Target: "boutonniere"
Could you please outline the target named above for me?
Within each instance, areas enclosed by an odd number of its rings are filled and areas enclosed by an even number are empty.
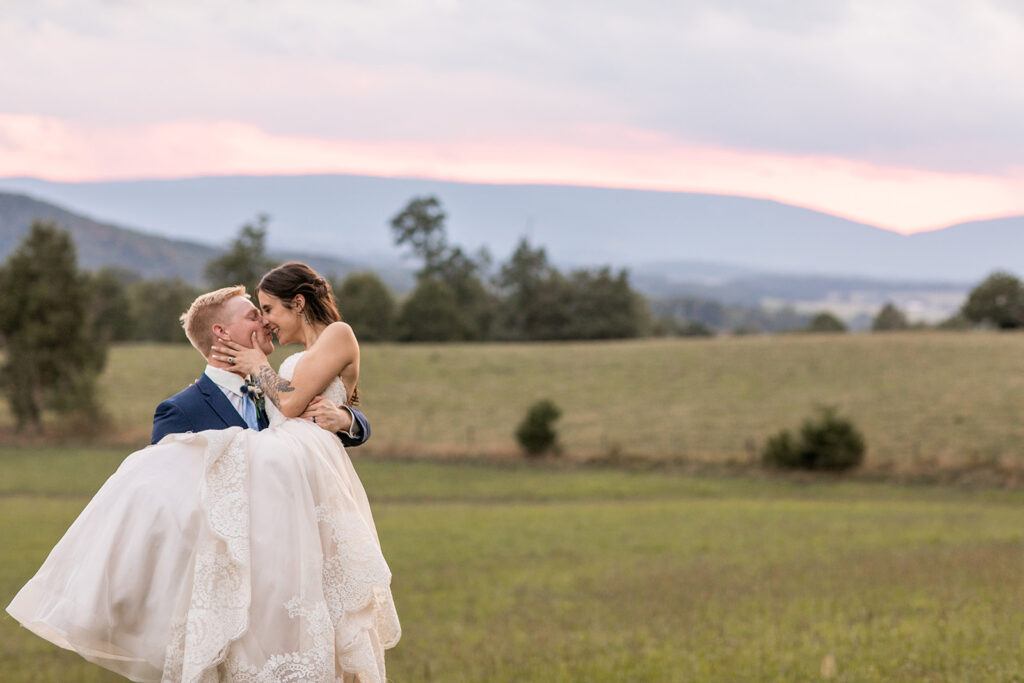
[[[265,397],[262,388],[257,381],[250,377],[245,380],[242,391],[252,399],[256,409],[258,418],[265,419]]]

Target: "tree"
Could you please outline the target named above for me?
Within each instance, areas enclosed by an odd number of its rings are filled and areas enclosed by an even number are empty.
[[[352,326],[361,341],[379,341],[393,339],[395,330],[396,304],[391,292],[380,278],[372,271],[350,273],[336,290],[339,306],[344,320]]]
[[[58,412],[88,419],[94,424],[100,413],[96,400],[95,382],[106,361],[106,339],[98,331],[93,294],[88,277],[78,270],[74,246],[68,233],[59,229],[55,224],[36,221],[32,225],[29,234],[0,269],[0,331],[6,343],[6,357],[3,369],[3,383],[18,429],[29,427],[40,430],[44,406]]]
[[[1024,327],[1024,286],[1018,278],[1007,272],[995,272],[971,291],[961,310],[965,318],[975,323],[986,323],[1002,329],[1010,329]]]
[[[480,276],[489,262],[489,256],[484,250],[475,258],[465,253],[461,247],[448,245],[445,223],[446,216],[437,197],[415,197],[391,222],[393,236],[397,246],[407,246],[424,264],[416,273],[421,285],[428,280],[444,284],[451,293],[459,310],[458,319],[459,327],[448,332],[447,339],[474,340],[485,339],[490,335],[496,304],[495,298],[487,289]],[[433,305],[441,302],[439,290],[431,283],[423,291]],[[408,304],[414,307],[424,303],[423,299],[410,298]],[[436,336],[437,323],[429,323],[432,338]],[[407,324],[413,324],[403,308]],[[416,317],[411,310],[408,315]]]
[[[468,340],[473,338],[475,328],[472,319],[459,305],[454,292],[447,284],[436,278],[422,278],[413,292],[403,304],[397,323],[399,338],[404,341],[431,341],[435,342]]]
[[[203,273],[213,289],[242,284],[253,294],[262,275],[275,266],[275,262],[267,257],[265,244],[269,218],[268,214],[259,214],[254,222],[244,224],[226,253],[208,262]]]
[[[847,326],[836,316],[829,312],[821,312],[814,316],[810,322],[807,331],[814,333],[841,333],[847,331]]]
[[[129,293],[130,288],[141,280],[141,276],[136,272],[114,266],[108,266],[89,274],[88,279],[92,292],[93,309],[92,316],[98,325],[97,333],[107,340],[117,342],[136,339],[136,321],[132,311]]]
[[[629,285],[627,271],[622,270],[615,276],[607,266],[596,270],[577,270],[570,274],[569,279],[572,295],[569,313],[570,321],[564,339],[611,339],[637,337],[642,335],[649,324],[650,314],[645,301]]]
[[[188,342],[187,338],[179,322],[180,316],[188,309],[192,302],[201,292],[180,278],[168,280],[142,280],[128,287],[128,298],[135,327],[133,339],[160,342]]]
[[[550,297],[546,295],[552,285],[553,270],[548,261],[545,249],[541,247],[533,249],[525,237],[520,242],[507,263],[502,266],[496,278],[496,283],[502,295],[498,324],[502,336],[511,339],[535,339],[552,338],[552,333],[547,323],[550,316]]]
[[[905,330],[909,328],[908,320],[905,314],[890,301],[884,306],[874,318],[872,326],[872,331],[894,331]]]
[[[445,226],[446,214],[441,207],[439,200],[435,196],[413,198],[400,213],[393,217],[391,221],[392,233],[397,246],[408,246],[416,256],[423,260],[423,266],[417,274],[422,277],[429,277],[437,274],[440,264],[447,258],[449,250]]]

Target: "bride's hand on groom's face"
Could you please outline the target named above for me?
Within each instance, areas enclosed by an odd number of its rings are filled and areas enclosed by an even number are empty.
[[[253,332],[250,342],[252,347],[246,347],[230,339],[220,338],[212,348],[211,357],[228,365],[233,370],[248,375],[259,366],[267,364],[267,357],[259,348],[257,342],[257,333]]]

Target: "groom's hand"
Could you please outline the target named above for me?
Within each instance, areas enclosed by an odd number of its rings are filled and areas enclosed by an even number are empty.
[[[352,428],[353,422],[352,415],[346,408],[338,406],[331,401],[321,396],[317,396],[310,403],[300,417],[314,422],[320,427],[332,433],[342,432],[349,433]]]

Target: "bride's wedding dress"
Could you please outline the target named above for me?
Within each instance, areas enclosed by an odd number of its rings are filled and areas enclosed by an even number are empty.
[[[385,681],[384,651],[398,642],[401,630],[390,592],[391,573],[383,557],[365,492],[338,437],[302,419],[285,419],[268,400],[269,428],[259,432],[237,428],[166,436],[161,442],[130,455],[99,491],[7,609],[22,624],[44,638],[135,681],[194,682]],[[337,377],[322,395],[340,405],[346,398],[345,387]],[[290,380],[300,352],[285,360],[279,374]]]

